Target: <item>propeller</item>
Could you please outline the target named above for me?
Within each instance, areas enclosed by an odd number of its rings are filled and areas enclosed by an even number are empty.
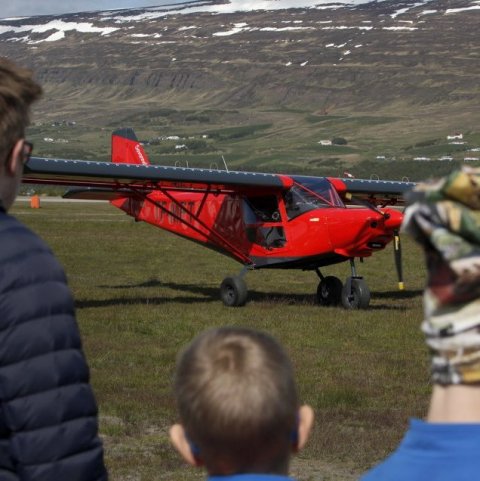
[[[398,228],[394,232],[394,237],[393,241],[394,249],[394,257],[395,263],[398,279],[398,286],[399,290],[404,290],[403,274],[402,265],[402,255],[400,237]]]

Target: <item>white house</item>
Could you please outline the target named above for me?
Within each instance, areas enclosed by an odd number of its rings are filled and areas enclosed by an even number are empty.
[[[463,134],[461,133],[456,133],[453,135],[447,135],[447,140],[462,140],[463,138]]]

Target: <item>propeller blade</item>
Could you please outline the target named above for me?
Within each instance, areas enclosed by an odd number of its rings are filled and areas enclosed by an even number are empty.
[[[394,247],[394,256],[398,279],[398,286],[399,290],[404,290],[403,274],[402,267],[402,255],[400,238],[398,230],[394,230],[394,237],[393,241]]]

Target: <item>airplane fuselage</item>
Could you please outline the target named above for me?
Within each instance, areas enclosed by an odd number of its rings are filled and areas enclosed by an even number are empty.
[[[242,193],[169,192],[153,191],[145,198],[127,198],[112,200],[113,204],[138,220],[146,222],[214,249],[237,260],[243,264],[258,268],[295,268],[312,269],[344,261],[350,258],[370,256],[374,252],[382,249],[393,239],[393,230],[399,227],[402,215],[396,211],[387,208],[382,214],[368,208],[346,208],[336,195],[334,189],[330,190],[325,179],[321,200],[305,199],[288,191],[284,193],[263,191]]]

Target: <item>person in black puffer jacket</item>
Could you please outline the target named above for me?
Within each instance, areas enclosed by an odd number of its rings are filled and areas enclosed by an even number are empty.
[[[30,106],[41,94],[41,89],[32,78],[31,73],[0,57],[0,481],[106,481],[108,477],[103,458],[103,448],[98,433],[97,405],[89,381],[89,371],[83,352],[74,310],[74,303],[62,268],[46,244],[35,234],[7,213],[16,196],[21,179],[23,167],[31,152],[31,146],[25,139],[25,129],[28,124]]]

